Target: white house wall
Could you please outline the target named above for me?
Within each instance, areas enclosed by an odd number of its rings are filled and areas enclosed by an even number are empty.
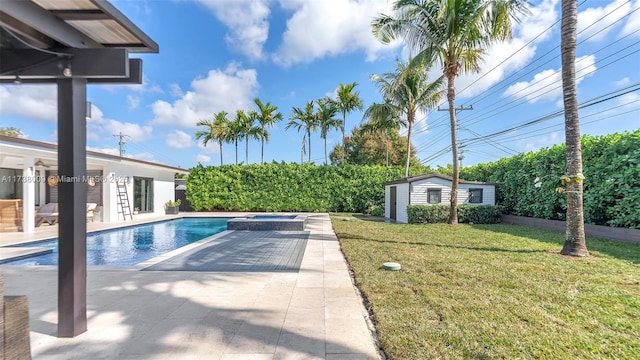
[[[126,186],[131,209],[134,210],[134,177],[148,178],[153,179],[153,213],[159,215],[164,213],[164,204],[168,201],[173,201],[175,196],[175,187],[174,182],[175,172],[168,169],[161,169],[142,166],[139,164],[116,163],[105,167],[103,174],[109,180],[104,184],[103,193],[103,199],[104,203],[103,212],[103,221],[108,222],[122,221],[123,219],[119,211],[117,192],[117,185],[115,179],[127,179]]]
[[[427,189],[441,189],[441,200],[440,204],[446,205],[450,204],[451,190],[451,181],[436,177],[426,179],[417,181],[411,183],[411,205],[429,205],[427,197]],[[457,204],[468,204],[469,196],[469,189],[483,189],[483,202],[476,205],[495,205],[495,185],[468,184],[460,183],[457,196]]]

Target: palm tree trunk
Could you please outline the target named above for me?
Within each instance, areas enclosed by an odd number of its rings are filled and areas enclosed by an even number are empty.
[[[223,148],[222,141],[219,142],[220,156],[220,164],[222,167],[223,163]]]
[[[327,140],[325,136],[324,141],[324,154],[325,160],[324,162],[326,166],[327,163]]]
[[[582,257],[589,255],[585,242],[583,208],[583,186],[582,179],[577,178],[577,174],[582,174],[582,155],[580,139],[579,116],[578,111],[575,78],[575,61],[577,17],[577,0],[562,0],[561,46],[562,56],[562,76],[565,117],[566,156],[567,166],[566,173],[570,180],[566,185],[567,206],[566,225],[566,235],[561,254]]]
[[[408,177],[408,173],[410,161],[411,153],[410,154],[411,146],[411,137],[413,121],[414,114],[409,114],[408,117],[408,123],[407,144],[407,156],[405,170],[405,177]]]
[[[346,152],[345,139],[345,134],[346,118],[346,114],[347,113],[343,112],[343,120],[341,128],[342,136],[342,145],[343,149],[341,153],[341,164],[344,165]]]
[[[448,223],[453,225],[458,224],[457,207],[457,197],[459,181],[458,155],[457,140],[457,125],[455,103],[455,88],[454,86],[455,76],[451,74],[447,76],[447,96],[449,107],[451,134],[452,153],[453,163],[453,176],[450,197],[450,214]],[[453,64],[457,64],[454,61]]]
[[[238,142],[239,141],[235,140],[235,163],[237,166],[238,162]]]
[[[246,138],[245,141],[245,148],[246,146],[245,153],[245,164],[249,165],[248,164],[248,138]]]
[[[385,134],[386,152],[386,166],[388,169],[389,165],[389,143],[388,132],[389,131],[385,130]]]
[[[310,164],[311,160],[311,143],[310,134],[310,130],[307,131],[308,143],[308,161]]]
[[[265,164],[264,163],[264,128],[263,131],[262,139],[261,154],[261,165]]]

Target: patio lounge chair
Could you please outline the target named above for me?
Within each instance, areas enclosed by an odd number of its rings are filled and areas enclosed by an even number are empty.
[[[87,203],[87,214],[86,212],[87,221],[90,220],[91,220],[92,223],[94,220],[94,214],[97,208],[97,203]]]
[[[43,222],[47,222],[50,226],[58,222],[58,203],[48,203],[41,206],[38,210],[35,221],[35,227],[39,227]]]

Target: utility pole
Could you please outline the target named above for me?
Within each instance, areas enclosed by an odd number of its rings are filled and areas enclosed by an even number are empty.
[[[120,138],[119,139],[118,143],[119,147],[119,156],[122,157],[125,151],[124,149],[124,145],[127,143],[124,140],[124,138],[128,137],[128,135],[123,134],[120,132],[119,134],[115,135],[112,136]]]
[[[473,110],[473,105],[467,106],[469,107],[461,106],[455,108],[456,114],[460,111],[471,110]],[[464,150],[460,150],[460,154],[458,157],[459,163],[459,167],[462,167],[462,161],[464,158]],[[442,108],[438,107],[437,111],[445,111],[449,112],[449,108]],[[456,122],[458,121],[457,116],[456,117]]]

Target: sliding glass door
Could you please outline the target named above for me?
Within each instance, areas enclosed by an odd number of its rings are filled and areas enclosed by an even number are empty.
[[[147,212],[153,212],[153,179],[147,178],[134,177],[134,208],[138,210],[140,213]]]

